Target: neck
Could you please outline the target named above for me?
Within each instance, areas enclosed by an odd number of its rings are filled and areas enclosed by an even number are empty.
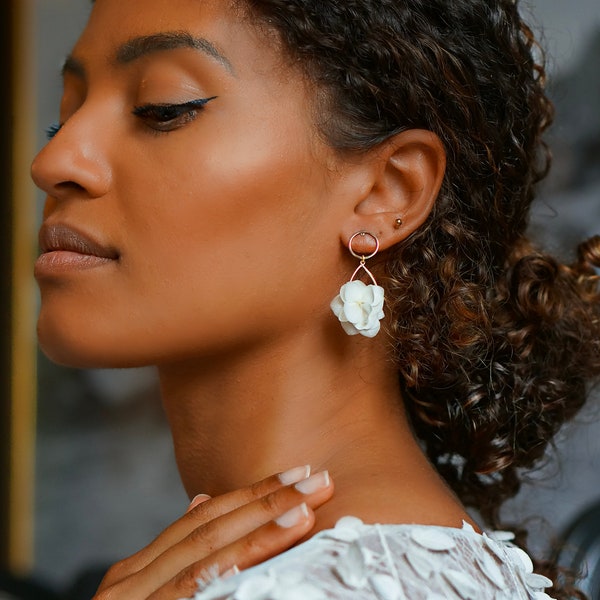
[[[321,509],[323,526],[329,526],[347,511],[369,519],[368,511],[378,490],[387,501],[410,481],[438,487],[439,479],[423,456],[412,434],[403,410],[396,374],[385,355],[385,340],[349,339],[333,351],[330,342],[306,336],[224,357],[160,367],[159,372],[164,403],[173,434],[178,465],[188,494],[206,493],[213,496],[250,484],[271,474],[297,465],[310,464],[313,471],[329,469],[336,485],[336,498]],[[388,515],[380,502],[373,520],[401,520],[400,516]],[[397,506],[388,510],[397,515]]]

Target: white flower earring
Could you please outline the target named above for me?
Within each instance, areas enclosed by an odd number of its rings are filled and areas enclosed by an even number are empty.
[[[354,234],[349,240],[348,249],[353,256],[359,259],[360,263],[354,272],[349,282],[345,283],[340,289],[340,293],[333,299],[330,305],[331,309],[340,322],[345,332],[349,335],[355,335],[359,334],[370,338],[376,336],[380,329],[380,321],[383,317],[384,289],[378,285],[373,275],[365,265],[365,261],[375,256],[379,249],[379,239],[374,235],[365,231],[361,231]],[[374,240],[375,248],[373,252],[367,255],[357,253],[353,247],[353,243],[357,236],[363,237],[368,236]],[[361,270],[365,271],[373,283],[367,284],[360,280],[355,279]]]

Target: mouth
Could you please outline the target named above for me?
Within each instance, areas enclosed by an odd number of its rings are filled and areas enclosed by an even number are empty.
[[[118,259],[119,255],[116,249],[98,242],[94,240],[89,236],[80,232],[75,229],[65,225],[53,225],[43,224],[40,230],[39,237],[39,243],[42,254],[59,251],[70,252],[90,256],[114,260]]]
[[[117,250],[111,246],[95,240],[92,236],[64,224],[50,224],[46,223],[41,226],[39,237],[39,245],[42,253],[36,261],[35,270],[36,277],[50,276],[72,271],[92,268],[112,263],[119,260],[120,256]]]

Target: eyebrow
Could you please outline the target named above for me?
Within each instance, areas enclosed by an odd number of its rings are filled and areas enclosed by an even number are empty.
[[[115,62],[119,65],[125,65],[153,53],[184,48],[190,48],[201,52],[220,63],[233,75],[236,75],[232,64],[222,52],[218,50],[214,44],[202,37],[196,37],[186,31],[169,31],[133,38],[120,45],[115,54]],[[62,74],[71,73],[83,79],[85,78],[85,67],[77,58],[69,55],[64,62],[62,69]]]
[[[181,48],[189,48],[200,51],[217,61],[227,68],[229,72],[233,73],[234,71],[232,64],[211,42],[204,38],[200,37],[196,37],[186,31],[174,31],[170,32],[165,32],[134,38],[126,42],[120,46],[116,53],[116,61],[120,64],[126,64],[138,59],[150,53],[176,49]]]

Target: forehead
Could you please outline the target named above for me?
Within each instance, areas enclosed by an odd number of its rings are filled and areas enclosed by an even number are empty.
[[[197,74],[200,83],[219,82],[216,91],[209,86],[209,95],[218,95],[231,113],[260,121],[282,120],[281,137],[286,130],[283,124],[291,121],[301,125],[316,147],[324,146],[318,125],[319,94],[300,66],[294,64],[282,50],[276,35],[266,30],[264,24],[254,22],[240,0],[96,0],[87,26],[73,49],[67,66],[79,68],[88,86],[101,91],[136,89],[145,84],[148,73],[156,67],[147,80],[160,80],[156,73],[177,72],[177,67],[185,63],[186,70]],[[195,41],[170,53],[168,47],[174,36]],[[146,52],[144,46],[151,39],[151,52]],[[200,39],[202,48],[191,48]],[[177,79],[172,76],[169,85]]]
[[[240,11],[234,8],[234,3],[230,0],[93,0],[91,13],[92,17],[108,15],[108,19],[118,19],[113,22],[113,26],[121,25],[138,24],[141,28],[148,22],[166,25],[170,23],[184,21],[191,25],[196,21],[205,19],[210,20],[222,20],[226,22],[238,17]]]
[[[250,69],[270,70],[273,75],[281,72],[284,62],[279,46],[271,36],[265,36],[239,7],[239,3],[228,0],[95,0],[90,18],[72,53],[75,58],[108,59],[118,63],[123,56],[136,58],[136,54],[145,54],[144,45],[140,40],[150,41],[153,50],[167,50],[174,37],[180,38],[175,47],[194,47],[220,62],[232,72]],[[139,40],[133,49],[125,45],[132,40]],[[188,44],[180,42],[185,38],[192,41]]]

